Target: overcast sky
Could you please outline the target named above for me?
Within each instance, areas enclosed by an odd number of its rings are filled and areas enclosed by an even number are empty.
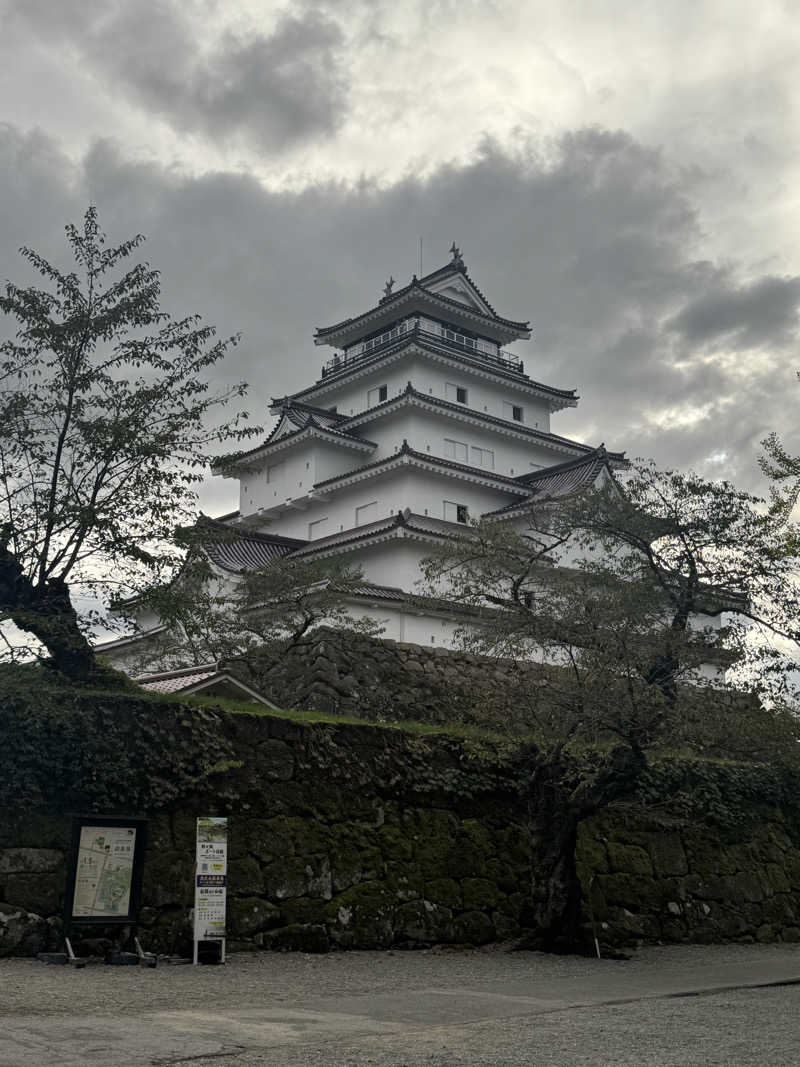
[[[330,353],[313,345],[313,330],[374,305],[390,273],[403,285],[416,270],[421,235],[425,271],[443,264],[455,239],[472,275],[502,315],[534,322],[535,341],[516,346],[532,377],[581,392],[580,407],[553,417],[555,431],[761,489],[758,441],[775,428],[800,452],[796,421],[800,286],[799,19],[791,0],[494,0],[334,0],[282,4],[253,0],[0,0],[0,279],[26,277],[16,250],[23,243],[65,263],[63,229],[93,202],[112,241],[144,232],[147,259],[163,273],[167,307],[176,314],[198,311],[224,333],[245,333],[219,375],[251,382],[253,416],[265,423],[268,399],[309,385]],[[207,486],[202,502],[211,513],[236,505],[230,481]]]

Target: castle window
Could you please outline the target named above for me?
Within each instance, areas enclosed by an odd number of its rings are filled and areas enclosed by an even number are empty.
[[[444,520],[455,522],[465,524],[469,522],[468,508],[466,505],[448,501],[444,501]]]
[[[493,470],[495,465],[494,458],[494,450],[483,448],[472,446],[472,465]]]
[[[468,459],[468,449],[467,444],[462,442],[451,439],[444,439],[444,452],[446,457],[460,462],[467,463]]]
[[[506,419],[522,423],[524,420],[524,414],[522,406],[516,405],[510,402],[504,402],[503,407],[503,415]]]
[[[374,406],[387,400],[388,394],[388,388],[385,384],[368,390],[368,406]]]
[[[377,500],[355,508],[355,525],[360,526],[377,520]]]
[[[328,517],[324,517],[308,523],[308,539],[313,540],[325,535],[326,530],[326,526],[328,522]]]
[[[452,383],[446,383],[445,392],[446,399],[460,404],[467,404],[468,400],[468,391],[465,387]]]

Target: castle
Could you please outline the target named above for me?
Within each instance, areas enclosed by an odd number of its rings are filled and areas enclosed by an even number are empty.
[[[522,361],[502,346],[531,337],[530,323],[501,317],[475,284],[455,243],[448,264],[396,290],[390,278],[378,303],[361,313],[315,331],[315,344],[333,349],[316,382],[271,404],[277,422],[268,437],[255,448],[216,460],[213,473],[239,481],[239,509],[216,520],[233,528],[242,523],[241,535],[205,545],[211,563],[222,579],[286,555],[323,559],[338,556],[361,568],[367,584],[352,599],[351,612],[380,621],[386,638],[450,648],[459,620],[445,605],[426,604],[414,596],[421,563],[434,545],[479,517],[523,523],[526,507],[537,496],[559,497],[595,483],[605,471],[624,462],[623,456],[558,435],[551,430],[551,414],[578,403],[575,391],[544,384],[527,375]],[[157,627],[157,619],[141,620],[142,629]]]

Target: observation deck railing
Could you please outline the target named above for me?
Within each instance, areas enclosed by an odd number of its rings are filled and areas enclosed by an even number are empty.
[[[378,336],[356,345],[342,353],[338,353],[323,365],[321,374],[323,378],[336,374],[352,366],[363,362],[412,337],[466,354],[482,362],[496,365],[504,370],[519,374],[524,374],[524,365],[522,361],[490,342],[472,338],[421,316],[415,316],[402,321]]]

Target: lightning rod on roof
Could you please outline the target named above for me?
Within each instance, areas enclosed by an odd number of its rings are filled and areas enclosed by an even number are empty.
[[[423,238],[421,235],[419,238],[419,276],[422,277],[423,248]]]

